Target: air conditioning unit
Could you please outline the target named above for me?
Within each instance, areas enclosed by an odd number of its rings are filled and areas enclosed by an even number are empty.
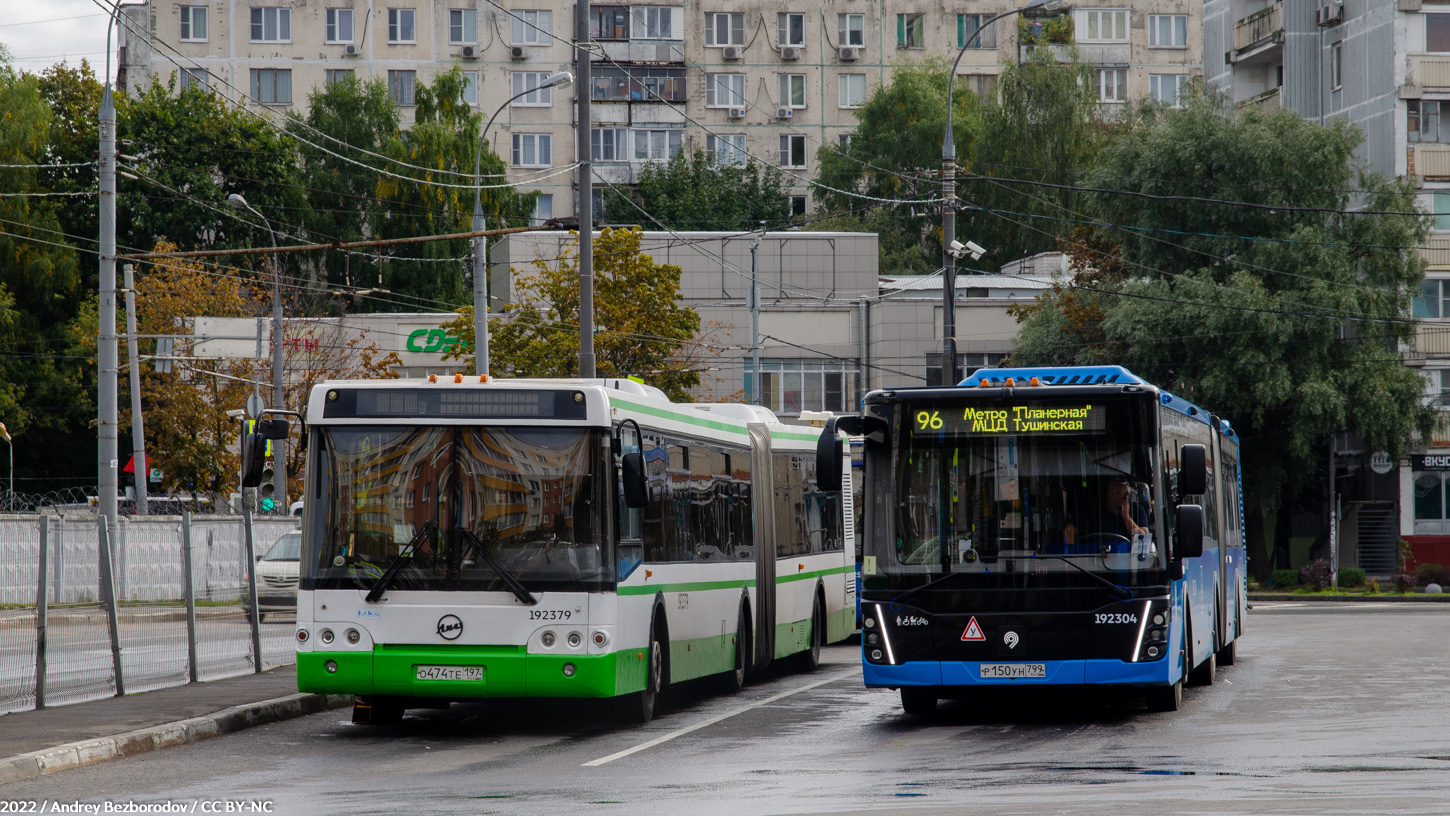
[[[839,59],[845,62],[856,61],[860,59],[861,48],[857,47],[841,47],[839,50]]]
[[[776,119],[790,119],[793,115],[793,109],[789,107],[779,107],[776,112]]]
[[[470,45],[463,45],[461,51],[461,56],[465,59],[476,59],[478,56],[477,47]]]
[[[520,45],[510,46],[510,58],[516,60],[525,59],[527,55],[527,51],[525,47]]]
[[[1320,6],[1316,11],[1316,24],[1321,27],[1337,25],[1343,21],[1343,2],[1332,2],[1326,5]]]
[[[344,47],[344,56],[357,56],[359,52],[358,46],[350,44]]]
[[[722,58],[728,60],[738,60],[743,58],[743,47],[727,46],[722,49]]]
[[[798,60],[800,57],[800,53],[801,49],[797,47],[783,47],[780,51],[780,56],[782,60]]]
[[[733,107],[728,109],[728,118],[737,119],[741,119],[745,117],[747,113],[747,109],[742,107]]]

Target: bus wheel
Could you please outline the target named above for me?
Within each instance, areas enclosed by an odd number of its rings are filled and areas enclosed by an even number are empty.
[[[1145,695],[1145,701],[1150,712],[1174,712],[1180,709],[1182,701],[1182,681],[1180,680],[1170,686],[1150,688]]]
[[[934,689],[922,687],[902,687],[900,690],[901,702],[903,710],[907,715],[917,719],[931,717],[936,711],[938,700]]]
[[[645,688],[629,697],[625,712],[628,719],[641,724],[651,721],[655,713],[664,682],[664,639],[661,635],[661,628],[652,621],[650,642],[648,650]]]
[[[360,696],[355,698],[352,714],[352,722],[356,724],[379,725],[391,725],[400,722],[404,714],[404,707],[398,699],[376,696]]]
[[[806,672],[813,672],[819,667],[822,647],[825,635],[825,618],[819,594],[816,596],[813,605],[809,648],[799,656],[798,663],[801,669]]]
[[[749,618],[743,605],[738,616],[737,630],[735,638],[735,656],[733,668],[722,676],[722,690],[729,694],[738,694],[744,684],[751,647],[749,624]]]
[[[1231,666],[1235,664],[1236,658],[1236,640],[1230,642],[1217,652],[1216,656],[1217,664],[1221,666]]]

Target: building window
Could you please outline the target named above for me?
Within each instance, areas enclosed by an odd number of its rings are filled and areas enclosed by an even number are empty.
[[[596,67],[591,78],[591,99],[604,101],[669,102],[685,102],[686,70],[682,68],[661,68],[641,66],[612,66],[608,67]]]
[[[1450,14],[1426,13],[1422,15],[1425,22],[1426,32],[1426,52],[1450,52]]]
[[[512,12],[511,23],[511,43],[515,45],[541,45],[548,44],[552,28],[552,12],[543,10],[517,10]]]
[[[638,129],[633,131],[634,149],[634,159],[641,160],[667,161],[679,153],[682,145],[683,130],[676,128],[664,130],[648,130]]]
[[[705,47],[743,46],[745,42],[744,28],[745,18],[744,13],[707,13],[705,28]]]
[[[1450,191],[1432,193],[1432,212],[1433,218],[1432,229],[1438,231],[1450,231]]]
[[[627,141],[628,137],[628,130],[623,128],[592,128],[591,133],[591,153],[593,161],[602,162],[627,161],[628,157]]]
[[[345,8],[327,8],[325,16],[325,39],[327,43],[352,43],[354,38],[353,19],[353,10]]]
[[[510,103],[512,107],[519,107],[532,106],[543,107],[552,105],[552,87],[540,88],[537,87],[551,75],[545,72],[511,72],[511,93],[515,95],[529,91],[525,95],[521,96]]]
[[[706,152],[707,156],[713,164],[725,166],[743,166],[746,162],[745,134],[727,134],[723,135],[707,134],[706,139]]]
[[[388,13],[388,43],[416,43],[415,10],[410,9],[389,8]]]
[[[984,100],[990,100],[994,97],[998,77],[994,74],[963,74],[958,76],[966,87],[973,91],[978,97]]]
[[[853,137],[853,133],[843,133],[838,135],[838,148],[843,151],[849,149]]]
[[[806,107],[806,93],[805,84],[806,76],[802,74],[779,74],[779,95],[781,107],[800,108]]]
[[[540,226],[554,217],[553,212],[553,194],[538,194],[535,200],[535,204],[532,219],[532,225],[536,226]]]
[[[1335,43],[1331,46],[1330,69],[1330,82],[1332,90],[1337,90],[1341,88],[1343,84],[1343,42]]]
[[[791,217],[800,217],[806,215],[808,204],[808,197],[805,195],[790,195],[788,198],[788,205]]]
[[[292,104],[291,76],[291,69],[250,69],[252,100],[262,104]]]
[[[203,68],[185,68],[181,70],[179,77],[179,90],[184,91],[193,86],[199,87],[204,89],[210,87],[209,74],[207,70]]]
[[[729,107],[740,108],[746,107],[745,98],[745,90],[746,78],[744,74],[706,74],[706,107],[725,108]]]
[[[325,69],[325,84],[330,85],[342,82],[351,81],[355,78],[353,69]]]
[[[805,43],[805,15],[798,13],[781,13],[777,14],[778,22],[777,42],[780,46],[803,47]]]
[[[1450,281],[1433,279],[1422,281],[1420,293],[1412,300],[1412,312],[1415,317],[1438,319],[1444,317],[1450,317],[1450,304],[1445,301],[1450,298]]]
[[[1150,74],[1150,94],[1152,99],[1169,107],[1180,107],[1180,96],[1182,88],[1188,79],[1187,75],[1179,74]]]
[[[552,138],[551,134],[529,133],[514,133],[512,137],[512,165],[519,167],[547,167],[552,165]]]
[[[401,70],[396,71],[390,70],[388,74],[388,86],[390,95],[394,102],[401,106],[410,106],[415,104],[414,99],[416,72]]]
[[[628,8],[624,6],[590,6],[590,35],[593,40],[628,40]]]
[[[858,108],[865,104],[866,96],[866,74],[840,74],[838,78],[839,86],[839,107],[844,108]]]
[[[1150,46],[1164,48],[1187,48],[1186,32],[1187,24],[1187,15],[1148,15],[1148,21]]]
[[[838,14],[838,41],[842,47],[864,47],[864,14]]]
[[[449,14],[449,44],[475,44],[477,40],[477,13],[475,9],[450,9]]]
[[[761,405],[783,415],[797,415],[804,410],[826,410],[838,412],[855,410],[858,397],[859,365],[856,360],[826,359],[761,359],[758,395],[753,359],[744,359],[744,384],[747,402]],[[801,199],[805,196],[792,196]]]
[[[250,41],[257,42],[290,42],[290,9],[273,7],[263,7],[250,9],[251,31]]]
[[[463,99],[469,106],[476,106],[478,103],[478,89],[479,73],[476,71],[467,71],[462,73],[465,81],[465,85],[463,91]]]
[[[1128,12],[1124,9],[1087,9],[1078,11],[1075,28],[1079,35],[1079,42],[1128,42]]]
[[[780,166],[788,168],[804,168],[806,164],[806,137],[802,134],[780,134],[779,139]]]
[[[180,40],[190,42],[204,42],[208,40],[207,27],[207,8],[203,6],[180,6]]]
[[[1103,103],[1119,103],[1127,100],[1127,68],[1102,68],[1097,70],[1098,88],[1098,102]]]
[[[975,14],[958,14],[957,19],[957,45],[958,49],[966,47],[969,41],[973,49],[996,49],[995,22],[973,39],[983,23],[993,15]]]
[[[1450,141],[1450,127],[1443,133],[1439,126],[1442,105],[1447,103],[1430,100],[1407,100],[1407,138],[1409,142],[1435,142]]]
[[[669,40],[682,38],[682,33],[678,29],[676,17],[681,11],[673,7],[634,6],[631,10],[631,36],[635,39],[662,39]]]
[[[957,353],[957,372],[964,376],[981,368],[998,366],[1009,356],[1004,351],[994,353]],[[926,384],[931,385],[942,385],[942,353],[938,351],[925,353]]]
[[[897,14],[898,48],[918,49],[925,47],[924,40],[924,14]]]

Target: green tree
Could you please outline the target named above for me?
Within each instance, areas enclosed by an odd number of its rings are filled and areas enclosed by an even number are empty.
[[[637,376],[666,392],[675,401],[689,401],[687,390],[699,384],[705,350],[700,340],[701,319],[694,310],[680,303],[680,267],[658,264],[640,250],[641,230],[604,228],[594,243],[595,275],[594,308],[596,367],[599,377]],[[535,259],[535,274],[519,277],[514,286],[521,297],[504,308],[504,319],[490,322],[490,374],[502,377],[577,377],[579,340],[579,299],[577,249],[564,251],[559,259]],[[463,307],[456,318],[441,325],[446,332],[463,340],[450,356],[475,366],[472,307]]]
[[[606,204],[610,220],[616,222],[642,219],[640,209],[654,217],[638,222],[651,229],[657,221],[672,229],[708,231],[745,231],[757,229],[763,224],[773,227],[784,226],[790,219],[789,186],[783,174],[775,167],[763,166],[750,159],[741,165],[721,164],[701,150],[682,151],[666,162],[646,163],[637,179],[638,207],[618,200],[619,192],[607,187]]]
[[[1188,95],[1183,111],[1145,105],[1110,142],[1087,182],[1105,191],[1093,194],[1087,205],[1103,223],[1092,240],[1069,245],[1079,254],[1078,287],[1052,290],[1025,314],[1012,359],[1025,365],[1113,360],[1230,420],[1244,440],[1243,459],[1251,565],[1259,573],[1270,568],[1264,537],[1266,516],[1280,516],[1278,547],[1287,547],[1287,512],[1278,513],[1321,476],[1328,435],[1344,430],[1363,436],[1371,448],[1402,454],[1413,432],[1427,433],[1433,412],[1422,403],[1422,377],[1402,363],[1396,348],[1414,329],[1409,306],[1423,276],[1423,263],[1414,249],[1427,235],[1427,219],[1416,213],[1414,188],[1361,170],[1353,155],[1363,137],[1352,125],[1337,120],[1321,127],[1290,111],[1234,113],[1220,95],[1198,89]],[[1229,203],[1146,196],[1191,196]],[[1099,319],[1098,337],[1088,330]]]

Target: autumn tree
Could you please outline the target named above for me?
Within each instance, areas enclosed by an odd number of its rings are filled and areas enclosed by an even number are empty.
[[[596,369],[601,377],[637,376],[666,392],[672,400],[689,401],[687,390],[700,384],[700,370],[707,352],[699,335],[702,321],[696,311],[680,303],[680,267],[658,264],[640,249],[642,232],[637,228],[605,229],[594,241],[594,312]],[[576,244],[557,259],[534,259],[533,274],[515,278],[516,301],[505,306],[502,319],[490,322],[490,374],[503,377],[575,377],[578,372],[579,328],[579,285]],[[475,366],[472,307],[464,307],[441,327],[462,341],[450,356]]]

